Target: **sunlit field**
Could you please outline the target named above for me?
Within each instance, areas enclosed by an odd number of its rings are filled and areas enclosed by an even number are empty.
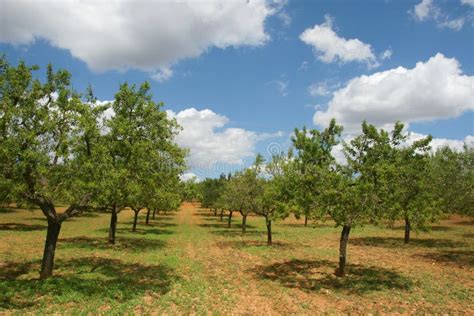
[[[453,216],[433,226],[431,232],[413,234],[410,245],[403,244],[403,227],[398,225],[392,228],[368,226],[354,229],[349,240],[347,274],[344,279],[333,276],[337,265],[340,228],[335,228],[332,222],[311,222],[305,228],[302,221],[292,217],[274,224],[274,246],[267,246],[265,223],[263,217],[249,216],[246,236],[241,234],[240,217],[234,214],[231,227],[197,204],[184,203],[178,211],[171,214],[159,214],[146,227],[142,213],[136,233],[131,233],[133,213],[128,210],[120,212],[116,246],[107,244],[107,233],[110,217],[108,213],[88,213],[64,222],[57,247],[54,276],[46,280],[38,280],[41,259],[46,229],[46,221],[39,210],[30,211],[16,208],[2,209],[0,213],[0,314],[27,313],[122,313],[126,312],[168,314],[312,314],[320,312],[333,313],[473,313],[474,264],[474,222],[467,217]]]

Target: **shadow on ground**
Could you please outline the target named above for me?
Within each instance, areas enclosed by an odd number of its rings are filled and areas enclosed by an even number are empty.
[[[348,265],[346,268],[347,274],[344,278],[336,277],[333,273],[336,268],[336,263],[325,260],[314,261],[293,259],[293,260],[257,267],[256,271],[252,270],[259,278],[277,282],[286,287],[299,289],[308,292],[327,290],[351,294],[355,293],[361,295],[372,292],[387,290],[408,290],[413,286],[413,282],[408,278],[394,271],[378,267],[372,266]]]
[[[155,240],[139,238],[133,238],[121,236],[116,236],[116,241],[115,245],[109,244],[106,238],[96,238],[81,236],[82,237],[64,238],[58,240],[58,247],[65,248],[77,248],[93,250],[95,249],[108,250],[106,249],[119,251],[124,250],[131,252],[139,252],[151,249],[159,249],[165,247],[166,243],[161,240]]]
[[[412,246],[416,247],[437,248],[450,248],[463,247],[467,245],[462,242],[445,239],[411,239],[408,245],[404,244],[404,239],[397,237],[359,237],[348,240],[351,245],[363,246],[384,247],[406,247]]]
[[[270,246],[268,246],[267,241],[263,237],[261,241],[249,240],[222,241],[218,242],[217,241],[217,246],[221,248],[228,248],[230,247],[239,249],[253,247],[260,247],[270,249],[293,249],[295,248],[293,244],[276,241]]]
[[[22,309],[41,304],[64,304],[64,298],[70,304],[76,303],[81,304],[100,296],[103,304],[119,304],[138,298],[151,291],[160,294],[168,292],[172,283],[178,279],[173,270],[167,267],[159,265],[146,266],[136,263],[126,263],[116,259],[93,257],[87,257],[69,260],[57,260],[56,265],[55,276],[49,279],[41,281],[36,279],[22,279],[21,276],[32,271],[38,271],[40,263],[32,262],[26,263],[10,262],[1,266],[0,275],[0,309]]]
[[[135,232],[132,231],[132,225],[128,226],[130,227],[121,227],[116,229],[117,235],[121,234],[140,235],[148,235],[152,234],[157,235],[167,235],[175,233],[173,231],[155,228],[150,228],[154,226],[152,225],[147,225],[149,226],[143,225],[144,226],[140,225],[142,227],[148,227],[146,228],[137,228]],[[98,232],[102,232],[108,234],[109,230],[109,228],[103,228],[95,230]]]
[[[17,223],[0,223],[0,231],[4,230],[5,231],[31,231],[46,230],[47,226],[41,225],[33,225]]]
[[[440,251],[435,253],[419,254],[413,256],[417,257],[432,261],[435,261],[442,264],[450,264],[455,265],[461,267],[470,267],[470,268],[474,267],[474,251],[468,250],[448,250],[444,251]]]

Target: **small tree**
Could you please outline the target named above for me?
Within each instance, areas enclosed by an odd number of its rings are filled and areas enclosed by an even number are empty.
[[[257,214],[264,217],[267,230],[267,245],[271,246],[273,242],[272,237],[272,224],[275,220],[288,217],[288,197],[286,185],[287,182],[285,170],[288,162],[283,155],[277,155],[273,156],[271,161],[263,168],[263,158],[258,154],[253,168],[256,176],[252,189],[255,197],[251,202],[253,211]]]
[[[134,212],[133,232],[135,231],[139,212],[149,204],[150,196],[156,192],[155,187],[167,181],[166,177],[176,177],[183,171],[185,152],[174,143],[174,138],[177,132],[178,127],[175,121],[167,118],[166,112],[161,111],[162,103],[155,103],[152,99],[149,83],[145,82],[138,88],[133,85],[123,84],[115,97],[112,107],[114,114],[106,125],[109,131],[106,135],[110,160],[105,171],[108,181],[104,182],[103,199],[112,210],[109,242],[114,243],[117,218],[117,214],[122,207],[129,206]]]
[[[439,198],[433,195],[432,181],[430,180],[429,159],[429,155],[431,136],[419,140],[408,146],[402,143],[407,138],[402,135],[403,124],[396,122],[390,142],[382,144],[390,153],[387,158],[388,165],[386,171],[383,175],[387,184],[388,193],[384,200],[384,208],[391,221],[401,219],[405,221],[405,235],[404,242],[409,243],[411,230],[426,230],[428,223],[432,222],[439,218],[441,213],[437,203]]]
[[[321,173],[322,178],[328,185],[323,192],[323,200],[329,215],[335,221],[337,226],[342,226],[339,251],[339,265],[336,271],[336,276],[344,276],[346,263],[349,235],[352,228],[369,223],[375,223],[382,217],[384,204],[383,199],[387,197],[389,177],[384,176],[390,166],[388,157],[392,153],[386,145],[390,142],[390,135],[383,130],[378,131],[374,126],[363,122],[362,127],[362,134],[357,137],[350,142],[343,145],[348,165],[340,165],[326,173]],[[392,141],[396,142],[397,134],[393,134]]]
[[[323,217],[324,211],[319,200],[321,193],[327,184],[321,175],[327,173],[330,167],[334,165],[335,161],[332,155],[332,150],[339,142],[339,138],[343,128],[335,123],[337,122],[333,119],[327,128],[322,131],[313,129],[308,131],[305,127],[301,130],[295,129],[292,141],[296,154],[293,158],[290,151],[289,164],[286,169],[288,182],[287,184],[290,201],[290,206],[296,216],[304,215],[305,219],[304,225],[307,226],[308,218],[317,219]]]

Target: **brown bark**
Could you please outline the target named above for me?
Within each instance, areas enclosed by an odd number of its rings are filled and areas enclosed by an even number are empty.
[[[407,244],[410,242],[410,235],[411,227],[410,222],[408,218],[409,217],[405,217],[405,230],[404,243]]]
[[[110,225],[109,230],[108,243],[113,244],[115,244],[115,239],[117,223],[118,216],[116,207],[113,207],[112,209]]]
[[[136,228],[138,219],[138,216],[140,209],[133,209],[134,213],[135,213],[134,216],[133,228],[132,231],[135,232],[136,232]]]
[[[349,235],[351,228],[350,226],[344,225],[341,233],[340,242],[339,268],[336,271],[336,276],[343,277],[345,274],[346,259],[347,247],[349,236]]]
[[[48,219],[47,237],[46,238],[43,257],[42,262],[40,275],[40,279],[45,279],[53,275],[54,262],[55,252],[57,242],[61,227],[61,223],[55,221],[51,219]]]
[[[155,219],[156,211],[156,209],[153,209],[152,218],[153,219]]]
[[[269,217],[266,217],[267,236],[267,245],[270,246],[272,245],[272,221],[267,218]]]
[[[231,226],[232,214],[233,216],[233,211],[229,211],[228,222],[228,223],[227,227],[230,228]]]
[[[249,215],[245,214],[242,214],[242,233],[245,234],[246,232],[246,228],[247,216]]]
[[[223,218],[224,210],[221,210],[220,215],[220,221],[223,221]]]
[[[146,220],[146,225],[149,225],[149,222],[151,210],[149,209],[147,209]]]
[[[305,217],[304,226],[306,227],[308,223],[308,217],[306,214]]]

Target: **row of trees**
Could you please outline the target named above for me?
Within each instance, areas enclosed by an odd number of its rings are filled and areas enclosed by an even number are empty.
[[[41,269],[40,278],[52,276],[55,250],[62,223],[69,218],[77,215],[86,210],[95,209],[111,212],[109,243],[115,243],[117,220],[119,212],[129,206],[135,213],[133,228],[135,230],[139,211],[147,209],[147,223],[151,212],[177,209],[181,201],[179,176],[185,169],[185,151],[177,146],[173,139],[179,129],[175,121],[169,119],[162,109],[163,104],[152,102],[149,84],[145,83],[138,87],[122,84],[113,102],[106,104],[98,103],[90,87],[83,95],[72,89],[70,74],[66,70],[53,71],[51,64],[47,69],[46,78],[43,82],[33,76],[38,67],[29,67],[22,62],[15,66],[10,65],[4,58],[0,58],[0,197],[3,203],[14,202],[40,208],[48,223],[47,233]],[[63,212],[58,212],[57,205],[68,205]]]
[[[242,216],[242,233],[246,232],[246,217],[252,212],[265,218],[268,245],[272,245],[272,221],[287,217],[291,212],[297,217],[305,216],[305,226],[308,220],[322,220],[331,219],[341,228],[339,266],[336,273],[339,277],[345,274],[347,246],[350,232],[353,228],[367,224],[393,225],[398,220],[405,221],[405,243],[409,243],[411,230],[425,230],[445,212],[473,215],[474,195],[474,150],[466,147],[460,153],[444,147],[431,155],[431,135],[407,145],[407,135],[403,131],[403,123],[396,123],[392,131],[379,130],[365,121],[362,125],[362,133],[351,141],[342,143],[346,161],[343,165],[334,159],[333,150],[340,142],[342,128],[333,120],[325,130],[296,129],[292,141],[292,146],[288,153],[275,156],[265,165],[262,156],[257,156],[255,163],[252,167],[230,176],[204,180],[200,185],[203,206],[211,209],[214,213],[227,211],[229,228],[233,212],[240,212]]]

